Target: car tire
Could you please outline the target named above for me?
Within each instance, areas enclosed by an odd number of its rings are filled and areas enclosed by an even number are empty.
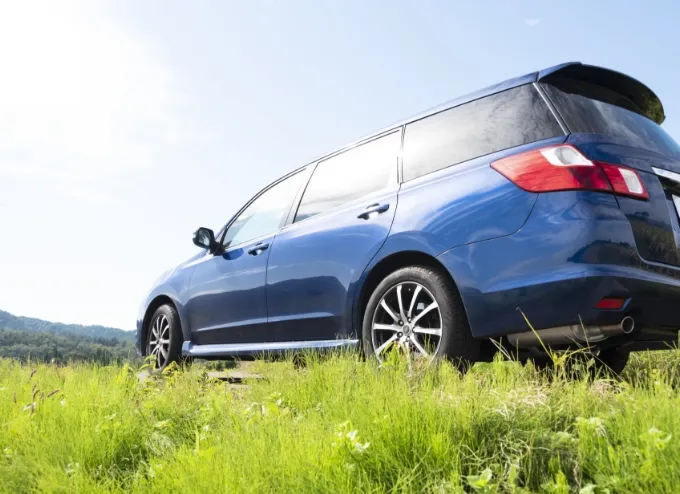
[[[626,366],[630,356],[630,351],[615,347],[602,350],[595,358],[596,368],[611,372],[617,375],[621,374]]]
[[[455,364],[461,371],[465,371],[478,360],[480,351],[480,342],[472,337],[465,310],[459,293],[455,285],[449,277],[429,267],[419,266],[400,268],[388,275],[374,290],[367,304],[362,323],[362,347],[366,356],[374,356],[380,362],[388,344],[405,349],[405,353],[419,357],[446,359]],[[409,334],[405,336],[405,332],[391,329],[374,331],[374,327],[392,326],[398,328],[403,314],[408,320],[402,322]],[[436,333],[437,317],[441,331],[435,346],[431,345],[425,348],[425,339],[432,344],[437,337]],[[437,307],[427,312],[432,302],[436,302]],[[383,300],[389,306],[391,313],[384,309]],[[399,309],[399,298],[402,298],[402,310]],[[413,337],[421,348],[412,342]],[[425,329],[433,334],[424,334]],[[419,327],[427,323],[429,327]],[[392,344],[386,341],[393,338]],[[433,314],[436,308],[439,314]],[[380,320],[388,323],[383,325]],[[396,297],[396,303],[391,297]],[[429,323],[424,318],[430,318]]]
[[[156,355],[155,367],[160,370],[164,369],[173,362],[179,362],[181,358],[181,349],[183,340],[179,316],[175,307],[169,304],[164,304],[157,308],[150,320],[146,334],[146,356]]]

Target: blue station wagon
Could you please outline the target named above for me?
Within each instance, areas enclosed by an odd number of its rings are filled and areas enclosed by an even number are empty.
[[[155,356],[159,368],[184,357],[243,358],[300,350],[357,347],[381,361],[392,350],[414,359],[448,358],[462,367],[491,358],[500,343],[518,356],[542,358],[546,346],[558,350],[587,345],[600,364],[620,372],[632,350],[663,348],[676,341],[680,318],[680,147],[660,127],[665,115],[660,100],[647,86],[619,72],[578,63],[567,63],[497,84],[451,102],[365,138],[299,168],[259,192],[218,233],[199,227],[192,240],[203,250],[162,276],[140,308],[137,324],[138,352]]]

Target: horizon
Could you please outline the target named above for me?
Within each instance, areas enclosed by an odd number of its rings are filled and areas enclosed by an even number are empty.
[[[104,328],[124,331],[129,332],[134,332],[136,329],[128,329],[117,327],[103,325],[97,324],[89,324],[71,323],[55,320],[57,321],[47,320],[43,319],[19,314],[15,314],[0,308],[0,314],[4,313],[16,318],[26,319],[30,319],[49,323],[54,324],[58,324],[70,326],[80,326],[84,328],[95,328],[99,327]],[[0,332],[6,328],[0,327]]]
[[[5,69],[0,85],[0,227],[7,233],[0,249],[0,308],[14,315],[70,324],[134,330],[137,310],[150,286],[162,273],[197,252],[190,235],[199,225],[219,229],[248,199],[273,180],[323,154],[405,118],[490,85],[571,60],[620,71],[648,85],[662,100],[667,118],[662,127],[675,139],[680,141],[680,95],[675,87],[680,68],[672,62],[680,39],[674,21],[680,14],[680,3],[619,1],[615,8],[583,1],[570,4],[570,8],[533,1],[515,5],[500,2],[454,5],[440,0],[427,5],[352,1],[334,4],[302,0],[281,5],[272,1],[186,4],[180,1],[102,2],[40,0],[0,4],[0,59]],[[621,35],[634,29],[636,36]]]

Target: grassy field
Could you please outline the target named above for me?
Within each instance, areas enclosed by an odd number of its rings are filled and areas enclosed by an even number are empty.
[[[205,366],[167,372],[141,381],[133,367],[22,365],[9,360],[0,360],[0,491],[7,492],[538,492],[624,493],[678,492],[680,484],[680,398],[675,387],[680,369],[680,352],[661,352],[634,357],[622,380],[549,377],[528,366],[502,361],[477,365],[462,379],[448,363],[429,369],[407,369],[396,361],[380,367],[347,354],[309,363],[305,369],[295,369],[291,362],[253,364],[267,378],[237,386],[207,377]]]

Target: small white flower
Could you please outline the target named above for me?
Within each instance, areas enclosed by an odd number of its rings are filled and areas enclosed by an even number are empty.
[[[370,442],[362,443],[357,442],[356,444],[355,442],[355,449],[357,453],[363,453],[367,450],[370,445]]]

